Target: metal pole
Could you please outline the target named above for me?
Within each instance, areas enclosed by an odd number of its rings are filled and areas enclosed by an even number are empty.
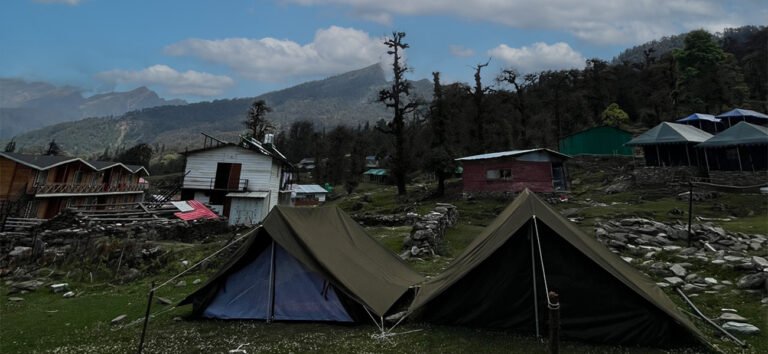
[[[693,185],[692,181],[689,180],[689,194],[688,223],[688,247],[692,247],[692,236],[691,231],[692,217],[693,203],[692,205],[693,200],[692,195],[693,197]]]
[[[549,300],[549,348],[549,352],[553,354],[559,354],[559,340],[560,318],[560,310],[559,295],[551,290],[548,294]]]
[[[275,261],[275,242],[273,239],[271,250],[270,272],[269,295],[268,297],[269,301],[268,306],[268,310],[266,322],[271,323],[274,317],[275,291],[275,272],[276,274],[275,266],[276,262]]]
[[[740,154],[738,145],[737,147],[736,145],[737,156],[739,168],[740,173],[741,172],[743,171],[742,166]]]
[[[689,153],[688,144],[685,144],[686,155],[688,163],[688,166],[691,166],[690,154]]]
[[[143,352],[143,348],[149,319],[151,306],[155,290],[155,281],[152,281],[150,291],[148,295],[148,299],[143,326],[142,332],[138,349],[138,353],[140,354]]]
[[[536,330],[536,337],[540,338],[539,320],[538,307],[537,288],[536,275],[536,267],[534,245],[532,231],[532,227],[529,231],[529,237],[531,241],[532,272],[533,291],[534,303],[535,326]]]
[[[677,292],[696,313],[700,318],[704,320],[717,329],[736,343],[742,347],[746,347],[747,343],[740,340],[730,333],[718,325],[702,313],[685,294],[680,288],[676,288]]]

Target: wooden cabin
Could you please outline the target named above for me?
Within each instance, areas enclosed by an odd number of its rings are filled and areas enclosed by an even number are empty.
[[[0,152],[0,202],[16,216],[48,219],[58,214],[63,208],[87,205],[100,205],[104,207],[122,203],[137,203],[142,201],[147,184],[140,181],[142,176],[149,175],[143,166],[122,164],[118,162],[100,161],[89,161],[74,157],[30,155],[16,153]]]
[[[538,148],[526,150],[516,150],[469,156],[456,159],[463,165],[463,191],[468,192],[518,192],[527,188],[535,192],[550,192],[568,189],[567,171],[563,163],[571,157],[548,149]]]

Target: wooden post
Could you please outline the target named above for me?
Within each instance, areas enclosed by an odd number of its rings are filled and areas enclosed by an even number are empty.
[[[143,326],[142,332],[139,345],[138,352],[140,354],[142,353],[149,319],[151,306],[155,290],[155,283],[156,282],[152,281],[150,291],[148,295],[148,299]]]
[[[549,352],[553,354],[559,354],[559,340],[560,318],[560,310],[559,295],[551,290],[548,294],[549,300]]]

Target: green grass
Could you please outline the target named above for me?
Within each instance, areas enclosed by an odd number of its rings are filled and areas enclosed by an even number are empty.
[[[370,338],[377,330],[371,325],[344,326],[314,323],[266,323],[254,321],[173,320],[189,313],[190,307],[173,308],[154,303],[152,313],[159,313],[150,323],[147,347],[149,353],[190,352],[226,352],[244,343],[248,352],[383,352],[387,353],[472,352],[534,353],[547,351],[546,346],[531,336],[506,332],[408,323],[398,328],[400,332],[410,332],[383,341]],[[100,273],[93,284],[80,278],[65,279],[66,269],[60,269],[54,274],[55,282],[67,281],[79,296],[65,299],[44,289],[18,296],[25,298],[24,302],[9,302],[4,294],[0,299],[0,353],[48,352],[63,353],[113,353],[134,352],[139,339],[147,292],[152,280],[163,281],[182,270],[181,260],[197,261],[222,246],[223,242],[200,245],[163,243],[164,249],[171,251],[161,268],[147,270],[148,277],[130,284],[112,284]],[[409,208],[421,213],[431,210],[436,202],[450,202],[460,207],[460,223],[446,234],[447,255],[430,260],[409,260],[410,264],[425,275],[434,276],[444,269],[512,200],[487,199],[465,200],[456,197],[456,193],[434,200],[420,189],[403,199],[396,196],[394,186],[361,185],[353,195],[333,201],[344,209],[354,207],[367,192],[372,202],[364,203],[361,212],[396,213]],[[676,220],[666,213],[674,207],[687,212],[687,203],[665,195],[650,195],[638,190],[608,196],[596,189],[586,188],[569,202],[555,205],[559,209],[577,208],[576,216],[585,218],[579,225],[588,233],[592,232],[592,223],[599,219],[640,216],[666,221]],[[722,217],[723,212],[712,209],[716,203],[724,204],[728,213],[736,214],[732,222],[714,222],[730,231],[768,234],[768,205],[764,196],[721,194],[718,198],[695,204],[695,215]],[[745,352],[759,353],[768,352],[768,315],[765,307],[760,307],[760,295],[741,292],[737,294],[729,291],[718,295],[700,294],[692,299],[709,316],[717,316],[722,307],[734,308],[763,330],[762,335],[743,338],[752,346]],[[218,260],[205,270],[197,270],[182,278],[188,285],[184,287],[165,286],[156,295],[176,301],[195,289],[193,279],[205,280],[222,262]],[[372,227],[367,230],[395,253],[401,252],[403,237],[411,228],[405,227]],[[562,352],[585,353],[647,353],[660,351],[647,348],[622,348],[563,342]],[[702,276],[712,276],[719,280],[734,280],[740,272],[689,259],[692,269]],[[725,352],[742,352],[735,345],[719,340],[702,320],[692,319]],[[121,314],[128,314],[124,325],[112,326],[108,321]],[[667,290],[670,297],[683,309],[690,311],[677,295]],[[603,207],[581,204],[588,198],[611,206]],[[672,255],[661,252],[656,260],[679,261]],[[6,294],[7,285],[0,285],[0,292]],[[449,188],[457,188],[455,180]],[[679,219],[687,222],[687,215]]]

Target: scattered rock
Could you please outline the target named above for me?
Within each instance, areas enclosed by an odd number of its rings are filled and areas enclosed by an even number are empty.
[[[75,293],[72,291],[70,291],[63,294],[64,299],[65,298],[71,298],[75,296]]]
[[[174,285],[177,287],[185,287],[187,285],[186,281],[182,280],[178,282]]]
[[[15,302],[21,302],[25,300],[24,298],[18,297],[8,297],[8,301]]]
[[[678,277],[667,277],[663,279],[668,283],[673,286],[678,286],[676,285],[684,284],[684,280]]]
[[[717,318],[718,320],[727,321],[745,322],[747,319],[737,314],[729,312],[724,312]]]
[[[191,283],[195,285],[196,285],[201,283],[202,281],[202,280],[198,278],[196,279]]]
[[[54,284],[50,285],[50,288],[53,293],[58,293],[67,291],[69,286],[68,283],[60,283],[58,284]]]
[[[761,331],[759,328],[753,325],[747,323],[733,322],[727,322],[721,326],[722,328],[732,333],[745,334],[757,334]]]
[[[710,285],[717,285],[718,283],[718,282],[715,278],[709,277],[705,277],[707,278],[704,278],[705,283],[709,284]]]
[[[166,298],[160,297],[158,297],[160,296],[156,297],[158,303],[162,305],[171,305],[172,303],[172,301]]]
[[[120,315],[111,320],[111,324],[114,325],[118,324],[124,321],[127,317],[126,313],[122,315]]]
[[[682,265],[678,264],[675,264],[671,266],[670,269],[676,276],[681,277],[685,277],[687,273],[687,271]]]

